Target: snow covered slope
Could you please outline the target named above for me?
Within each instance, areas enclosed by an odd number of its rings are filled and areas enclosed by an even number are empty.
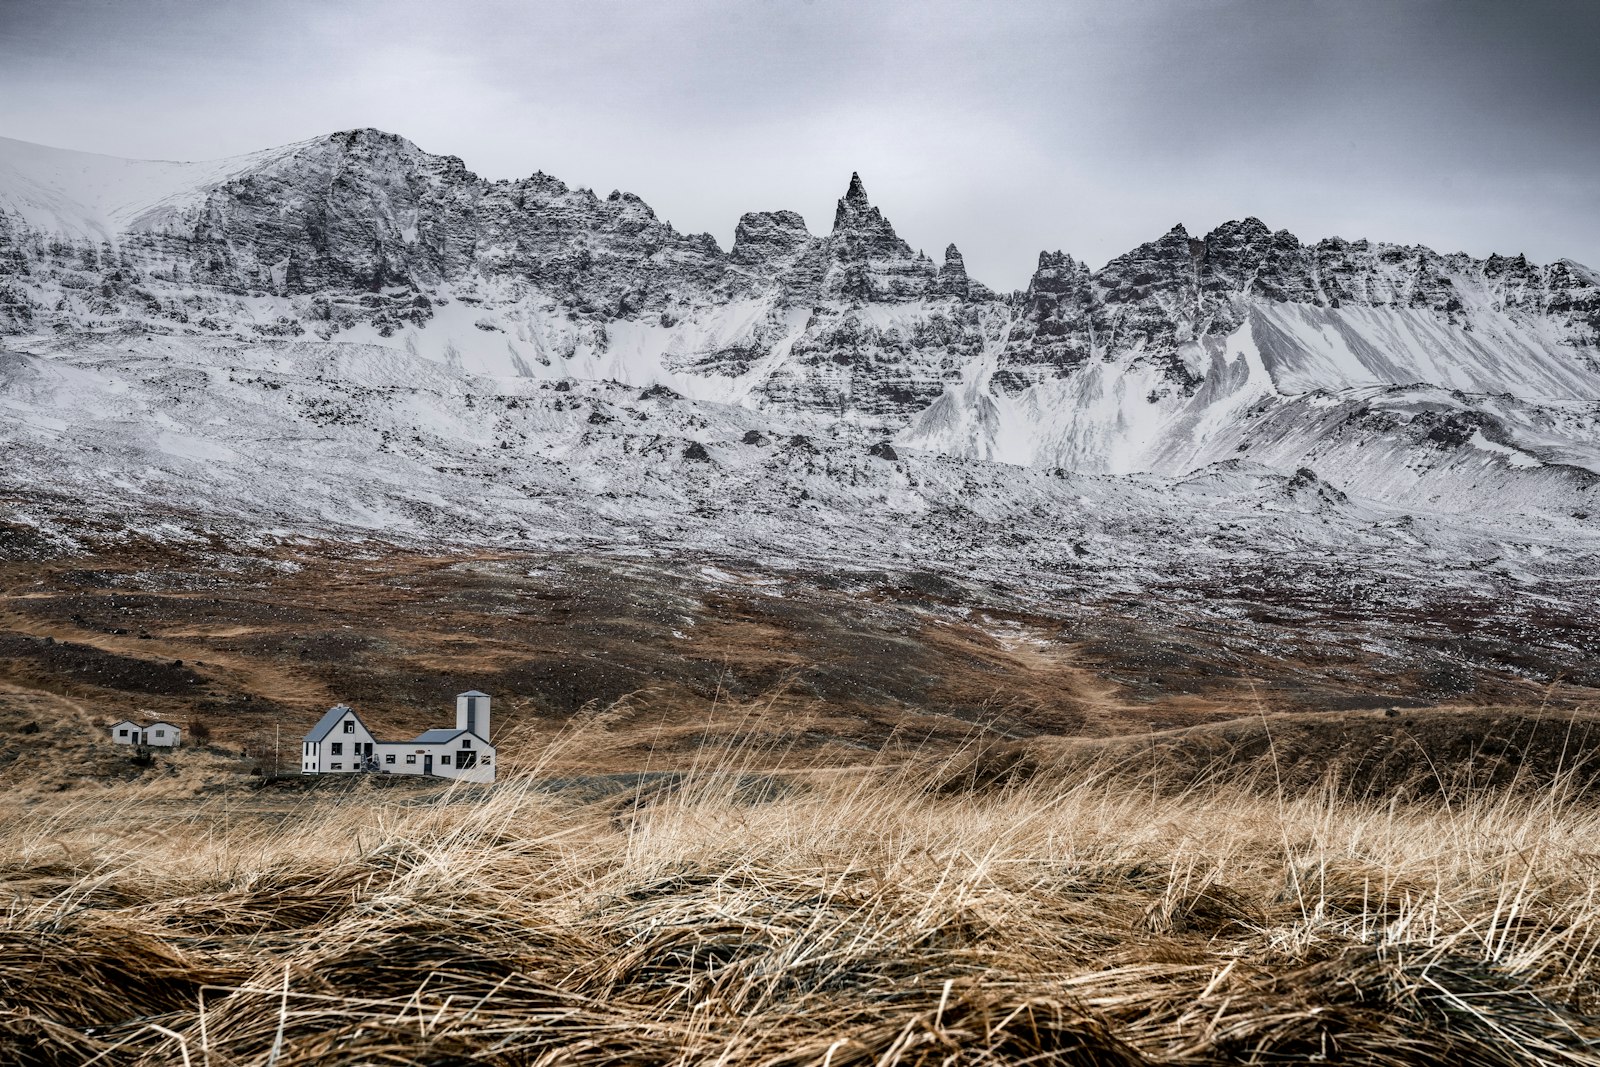
[[[119,244],[125,232],[149,228],[200,204],[212,190],[230,178],[268,164],[274,158],[295,152],[294,146],[204,163],[133,160],[61,149],[0,137],[0,187],[6,212],[12,215],[17,229],[83,242]]]
[[[595,194],[541,173],[518,181],[488,181],[393,134],[357,129],[210,164],[133,162],[0,139],[0,431],[18,488],[108,485],[135,498],[205,502],[205,509],[387,528],[433,529],[406,516],[478,506],[430,467],[518,471],[520,441],[449,408],[458,395],[574,399],[592,390],[684,396],[694,414],[661,449],[702,445],[711,465],[683,467],[732,494],[740,478],[773,478],[742,449],[720,456],[712,426],[809,443],[791,456],[848,455],[852,491],[870,483],[884,499],[844,491],[834,478],[790,487],[838,503],[837,523],[882,523],[886,499],[917,512],[946,505],[908,470],[954,471],[1017,497],[1001,508],[1059,506],[1026,488],[1061,471],[1110,476],[1144,502],[1137,475],[1188,485],[1190,473],[1257,471],[1321,485],[1365,507],[1415,509],[1479,520],[1491,509],[1553,528],[1587,530],[1600,454],[1600,274],[1568,261],[1546,266],[1332,237],[1311,245],[1248,218],[1193,238],[1181,226],[1093,271],[1062,252],[1044,252],[1027,290],[999,295],[969,277],[954,245],[937,262],[907,246],[853,174],[824,235],[787,210],[743,214],[729,251],[706,235],[682,235],[631,193]],[[650,426],[650,404],[628,413],[585,407],[586,429],[520,457],[594,489],[630,477],[642,444],[606,425]],[[294,413],[255,403],[271,374],[299,376]],[[572,504],[541,512],[548,485],[515,498],[558,528]],[[665,473],[651,489],[691,506]],[[629,504],[596,505],[622,523]],[[371,461],[359,480],[345,466]]]

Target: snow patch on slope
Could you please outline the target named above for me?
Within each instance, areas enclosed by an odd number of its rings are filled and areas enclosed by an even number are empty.
[[[118,246],[122,233],[152,225],[171,215],[200,203],[210,190],[237,175],[299,149],[305,142],[206,163],[134,160],[51,147],[0,137],[0,188],[4,188],[6,207],[31,229],[68,238]]]

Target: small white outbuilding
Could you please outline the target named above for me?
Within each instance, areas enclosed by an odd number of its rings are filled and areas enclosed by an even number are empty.
[[[146,726],[144,732],[144,744],[150,747],[178,748],[181,738],[181,729],[175,724],[163,721],[158,721]]]
[[[110,737],[113,744],[165,748],[178,748],[181,741],[181,728],[176,724],[164,721],[142,724],[129,720],[122,720],[110,726]]]

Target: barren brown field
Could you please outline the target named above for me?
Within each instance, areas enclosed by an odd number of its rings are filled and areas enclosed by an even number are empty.
[[[132,544],[96,555],[15,559],[0,568],[0,1058],[24,1064],[819,1064],[1600,1063],[1595,777],[1600,725],[1585,688],[1500,675],[1444,700],[1397,697],[1394,667],[1347,653],[1288,660],[1225,630],[1105,603],[1046,611],[999,591],[926,575],[780,573],[733,561],[524,554],[439,555],[317,546],[254,552]],[[382,734],[435,726],[467,686],[495,693],[502,778],[486,789],[423,781],[273,778],[275,745],[291,764],[301,734],[329,703],[350,701]],[[103,728],[123,715],[205,725],[211,738],[143,763],[111,750]]]
[[[1563,680],[1574,672],[1563,659],[1474,671],[1436,656],[1427,643],[1453,625],[1440,613],[1409,647],[1411,666],[1371,653],[1368,628],[1344,629],[1344,609],[1326,608],[1318,619],[1230,625],[1194,611],[1183,597],[1029,599],[1012,590],[920,572],[773,570],[748,561],[569,553],[427,554],[380,546],[297,544],[248,549],[216,543],[160,544],[133,539],[72,556],[14,551],[0,567],[0,783],[73,787],[82,757],[49,760],[50,739],[15,732],[36,719],[42,728],[72,720],[60,743],[92,741],[86,724],[159,717],[208,730],[218,750],[269,761],[335,702],[348,702],[382,733],[416,731],[436,724],[453,694],[474,687],[497,695],[498,722],[550,739],[585,709],[611,708],[612,741],[583,755],[583,770],[632,771],[648,759],[679,765],[728,724],[707,717],[711,708],[762,698],[766,712],[739,727],[756,750],[808,763],[850,764],[885,750],[946,752],[972,742],[1150,734],[1272,713],[1438,708],[1507,711],[1585,706],[1596,692]],[[1554,634],[1564,647],[1591,643],[1580,619]],[[1271,616],[1274,591],[1262,589],[1255,614]]]

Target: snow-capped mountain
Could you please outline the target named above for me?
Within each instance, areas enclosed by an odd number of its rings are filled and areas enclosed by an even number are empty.
[[[954,469],[1006,511],[1058,506],[1022,486],[1072,475],[1241,478],[1323,486],[1315,510],[1367,507],[1520,518],[1586,531],[1600,459],[1600,274],[1567,260],[1549,266],[1332,237],[1310,245],[1250,218],[1193,238],[1180,226],[1095,270],[1060,252],[1044,252],[1026,290],[999,295],[969,276],[953,244],[938,263],[905,244],[854,174],[824,235],[784,209],[742,215],[728,251],[708,235],[682,235],[631,193],[593,194],[546,175],[492,182],[389,133],[357,129],[211,164],[135,162],[0,139],[0,410],[14,491],[89,492],[91,485],[309,521],[384,527],[410,513],[471,510],[433,475],[487,463],[472,484],[546,501],[552,488],[516,477],[549,462],[556,482],[608,492],[643,479],[686,506],[682,469],[724,496],[743,483],[764,504],[828,498],[868,528],[890,514],[937,511]],[[581,510],[623,523],[628,507],[586,499]],[[539,522],[572,518],[567,504]]]

